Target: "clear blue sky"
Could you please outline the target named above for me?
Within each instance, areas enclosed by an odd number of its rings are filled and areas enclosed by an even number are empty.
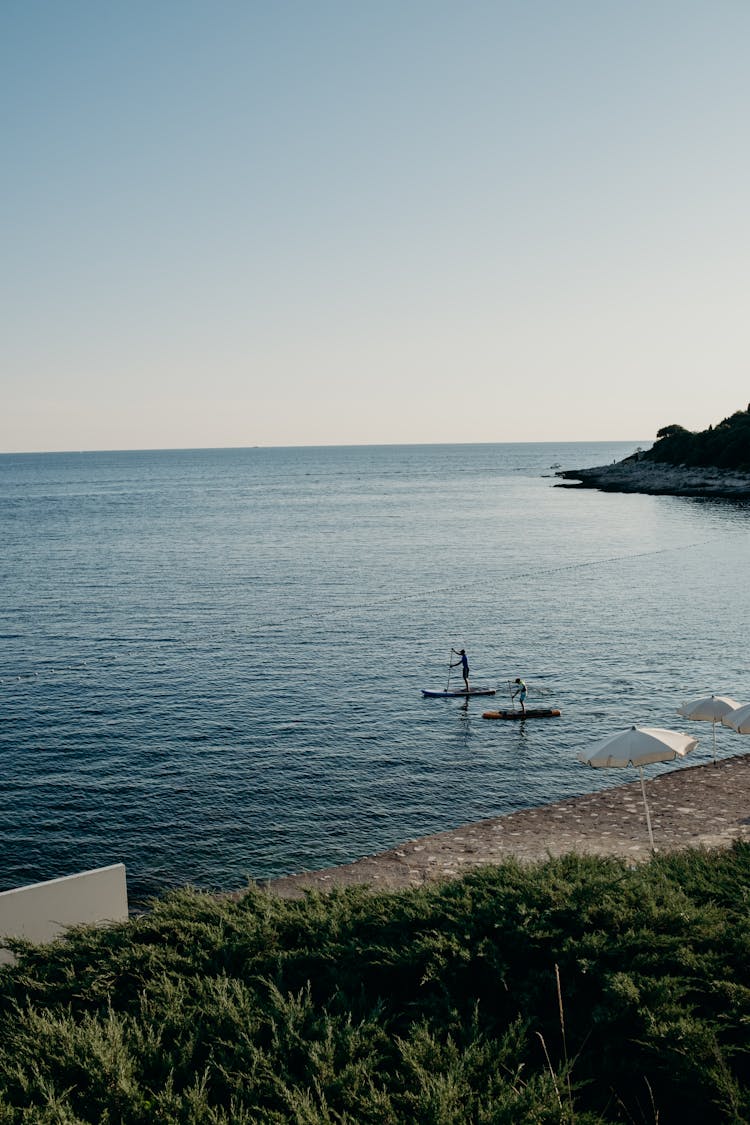
[[[748,404],[750,323],[750,4],[745,0],[453,0],[5,0],[0,7],[0,71],[3,167],[0,451],[400,442],[652,439],[660,426],[674,422],[699,430]]]

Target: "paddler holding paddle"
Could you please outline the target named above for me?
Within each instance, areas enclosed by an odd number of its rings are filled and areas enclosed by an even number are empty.
[[[514,684],[519,685],[511,692],[511,699],[513,702],[518,695],[522,713],[525,714],[525,702],[527,694],[527,687],[525,683],[522,679],[517,677]]]
[[[459,656],[459,660],[450,664],[451,668],[461,665],[462,669],[462,673],[467,694],[470,692],[469,681],[469,669],[468,658],[465,649],[457,650],[452,648],[451,652]]]

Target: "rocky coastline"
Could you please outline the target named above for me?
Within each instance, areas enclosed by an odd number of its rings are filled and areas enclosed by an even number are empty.
[[[614,464],[583,469],[557,471],[555,476],[566,482],[555,487],[581,488],[612,492],[666,495],[750,499],[750,474],[732,470],[678,466],[650,460],[637,456]]]

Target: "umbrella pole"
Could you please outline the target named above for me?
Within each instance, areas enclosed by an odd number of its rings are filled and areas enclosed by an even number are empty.
[[[655,847],[649,810],[646,797],[645,786],[642,766],[639,766],[640,779],[643,799],[650,842],[651,850],[655,852]]]
[[[716,765],[716,748],[715,725],[715,719],[712,720],[713,744],[713,749],[714,765]]]

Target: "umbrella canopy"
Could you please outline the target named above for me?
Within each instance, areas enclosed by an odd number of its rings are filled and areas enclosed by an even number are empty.
[[[719,695],[712,695],[689,702],[684,703],[676,710],[679,715],[692,721],[710,721],[712,725],[714,762],[716,760],[716,745],[715,726],[717,722],[722,722],[727,714],[741,706],[742,705],[730,697]]]
[[[697,740],[686,734],[666,729],[633,726],[624,731],[607,737],[579,755],[580,762],[596,767],[624,767],[630,765],[638,767],[648,764],[670,761],[677,757],[683,757],[697,746]]]
[[[730,697],[719,695],[712,695],[689,702],[684,703],[677,710],[678,714],[690,720],[720,722],[726,714],[742,706],[741,704]]]
[[[579,752],[579,762],[598,768],[635,766],[639,770],[642,793],[651,848],[654,849],[653,835],[643,776],[643,765],[670,761],[686,755],[698,745],[697,740],[683,733],[665,729],[633,726],[626,730],[608,737],[595,744],[588,750]]]
[[[721,721],[723,725],[728,727],[741,734],[750,734],[750,704],[738,706],[735,710],[734,710],[723,716]]]

